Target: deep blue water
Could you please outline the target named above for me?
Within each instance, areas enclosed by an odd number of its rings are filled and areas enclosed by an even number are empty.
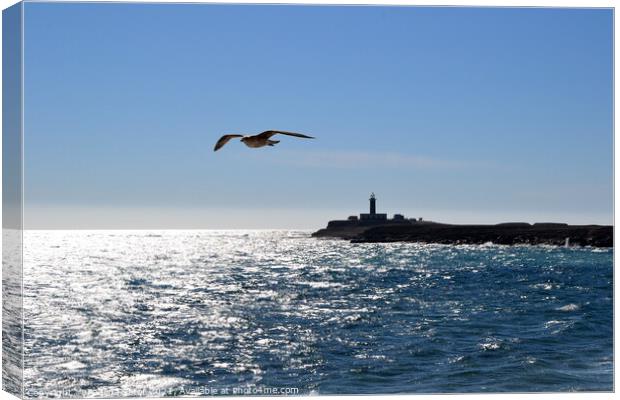
[[[420,245],[408,243],[378,244],[351,244],[345,241],[312,239],[303,231],[138,231],[44,232],[27,232],[26,267],[26,392],[32,396],[59,395],[123,395],[196,394],[213,389],[267,394],[275,389],[319,394],[609,391],[613,390],[613,250],[607,249],[538,247]]]

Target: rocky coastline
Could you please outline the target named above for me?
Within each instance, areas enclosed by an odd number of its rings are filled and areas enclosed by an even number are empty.
[[[480,244],[489,243],[507,245],[517,245],[521,244],[538,245],[613,247],[613,226],[607,225],[572,225],[556,223],[506,223],[494,225],[459,225],[428,222],[412,222],[377,224],[366,224],[354,221],[331,221],[326,228],[313,233],[313,237],[322,238],[337,238],[349,240],[354,243],[401,242],[412,242],[450,244]]]

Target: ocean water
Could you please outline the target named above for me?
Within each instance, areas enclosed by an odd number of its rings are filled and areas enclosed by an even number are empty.
[[[346,241],[310,238],[308,231],[26,231],[24,241],[25,334],[25,390],[28,397],[84,397],[237,394],[330,394],[613,391],[613,343],[612,339],[613,253],[611,249],[532,247],[427,245],[410,243],[351,244]]]

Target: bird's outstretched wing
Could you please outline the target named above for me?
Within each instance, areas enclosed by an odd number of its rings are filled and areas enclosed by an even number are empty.
[[[258,135],[259,137],[267,139],[277,134],[282,134],[296,137],[314,139],[314,137],[309,136],[299,133],[285,131],[273,130],[269,130],[263,132]]]
[[[243,135],[235,134],[231,134],[227,135],[224,135],[219,139],[215,145],[214,150],[215,151],[219,150],[222,147],[227,143],[230,139],[238,137],[243,137]]]

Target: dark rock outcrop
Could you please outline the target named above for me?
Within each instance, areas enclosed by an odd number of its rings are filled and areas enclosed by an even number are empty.
[[[332,226],[314,233],[314,237],[337,237],[350,240],[357,243],[370,242],[416,242],[450,244],[479,244],[488,243],[512,245],[519,244],[532,244],[565,245],[567,237],[570,245],[601,247],[613,247],[613,226],[587,225],[572,225],[552,223],[541,223],[532,225],[525,223],[510,223],[494,225],[456,225],[433,223],[409,223],[405,224],[392,224],[373,226],[350,225]]]

